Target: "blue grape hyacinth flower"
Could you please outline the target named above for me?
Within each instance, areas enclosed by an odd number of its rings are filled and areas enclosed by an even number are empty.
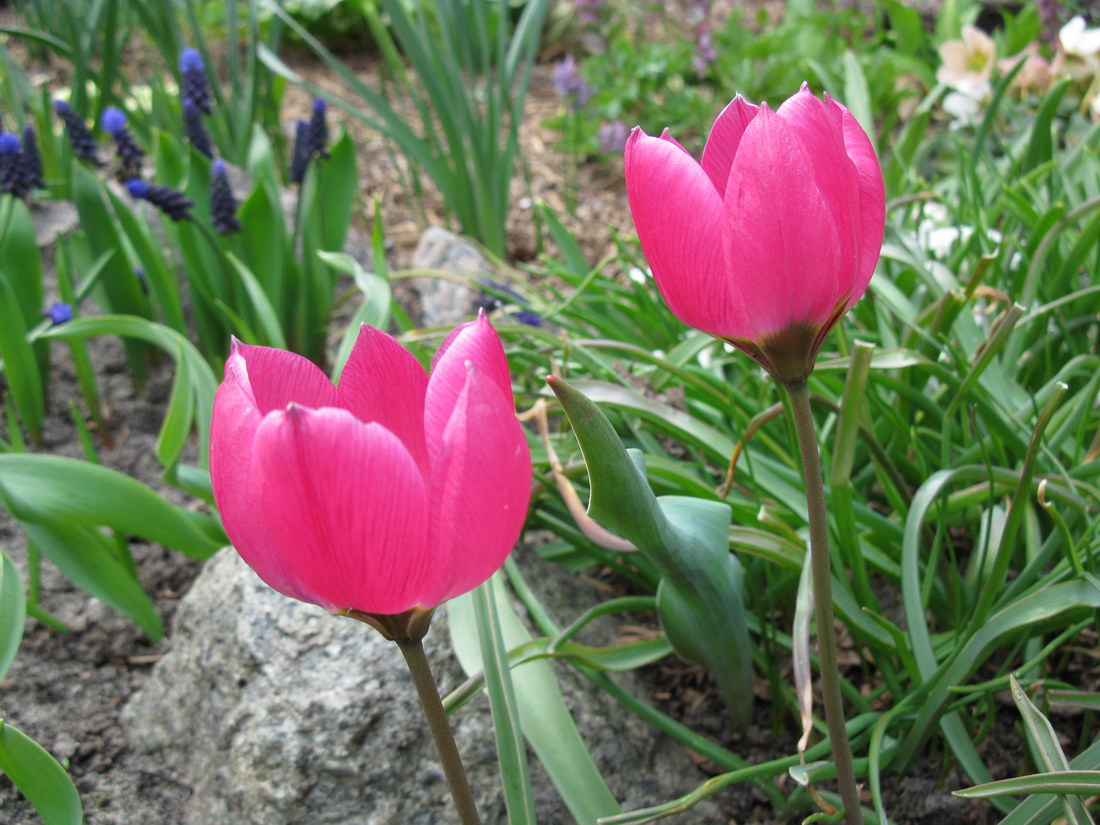
[[[82,117],[71,108],[67,102],[60,100],[55,100],[54,107],[56,112],[62,121],[71,147],[76,156],[97,165],[100,163],[97,143]]]
[[[185,100],[190,99],[202,114],[208,115],[212,112],[211,92],[205,70],[204,62],[199,52],[192,48],[186,48],[181,52],[179,62],[181,74],[181,97]]]
[[[18,198],[25,197],[29,190],[28,176],[24,169],[24,160],[21,141],[16,135],[9,133],[2,133],[0,137],[0,192],[11,194]]]
[[[73,320],[74,316],[73,307],[68,303],[59,301],[52,304],[41,312],[42,316],[50,320],[52,326],[56,326],[67,322]]]
[[[140,174],[141,168],[144,161],[145,153],[137,143],[127,127],[127,117],[119,108],[109,107],[104,110],[101,120],[103,130],[114,138],[122,168],[121,172],[123,178],[132,178]]]
[[[237,202],[233,194],[228,177],[226,164],[220,159],[214,162],[211,171],[210,208],[213,225],[219,234],[226,235],[242,231],[242,226],[236,214]]]
[[[174,221],[187,220],[194,220],[190,210],[194,203],[180,191],[166,187],[154,185],[138,178],[133,178],[124,183],[130,195],[136,199],[145,200],[152,204]]]

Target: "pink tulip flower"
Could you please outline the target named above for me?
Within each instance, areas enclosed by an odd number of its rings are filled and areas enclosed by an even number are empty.
[[[500,339],[486,316],[457,328],[437,350],[430,374],[392,336],[364,324],[336,386],[309,360],[287,351],[234,343],[214,402],[210,454],[212,489],[226,532],[239,554],[269,586],[286,595],[356,618],[426,611],[481,584],[498,569],[514,545],[524,523],[531,485],[531,462],[525,435],[516,417],[508,367]]]
[[[776,110],[735,98],[716,119],[699,164],[666,132],[656,139],[635,128],[625,148],[625,173],[628,198],[641,244],[661,293],[671,310],[685,323],[741,348],[784,383],[801,382],[809,375],[824,335],[864,293],[876,264],[884,236],[885,196],[881,169],[868,137],[848,109],[829,98],[818,99],[805,86]]]

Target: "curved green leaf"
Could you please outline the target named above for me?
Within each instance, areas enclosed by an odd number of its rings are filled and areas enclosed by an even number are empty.
[[[18,651],[22,639],[26,612],[26,602],[23,582],[18,570],[5,552],[0,549],[0,680],[2,680]]]
[[[164,636],[164,627],[155,607],[139,582],[125,565],[119,561],[109,540],[95,528],[81,525],[42,524],[20,520],[20,525],[31,541],[45,553],[61,572],[83,590],[113,607],[130,618],[142,628],[151,641],[156,642]]]
[[[228,542],[212,520],[176,507],[149,488],[132,478],[103,466],[55,455],[11,453],[0,455],[0,498],[16,518],[29,522],[68,525],[101,525],[173,548],[199,559],[207,559]]]
[[[83,821],[83,813],[78,792],[68,774],[52,756],[33,740],[17,728],[0,719],[0,769],[29,801],[43,820],[44,825],[80,825]]]

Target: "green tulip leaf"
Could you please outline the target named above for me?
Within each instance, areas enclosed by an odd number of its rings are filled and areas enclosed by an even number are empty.
[[[17,728],[0,719],[0,771],[5,774],[33,806],[45,825],[79,825],[84,820],[79,795],[68,774],[52,756],[32,739]]]
[[[741,565],[729,550],[730,508],[721,502],[679,496],[655,497],[647,482],[643,454],[626,450],[607,418],[591,400],[561,380],[553,378],[549,381],[574,429],[590,475],[591,496],[587,513],[603,526],[633,543],[661,574],[657,608],[665,631],[676,652],[686,659],[706,666],[716,677],[736,729],[744,729],[751,718],[752,702],[751,654],[743,598],[743,575]]]
[[[19,521],[20,526],[29,538],[57,567],[66,577],[83,590],[119,611],[139,625],[151,641],[155,642],[164,637],[164,627],[156,608],[136,577],[118,558],[109,539],[96,528],[79,525],[47,524]]]
[[[581,736],[560,692],[554,671],[548,661],[529,660],[520,665],[512,664],[511,679],[514,688],[521,730],[547,772],[570,812],[579,825],[595,825],[598,819],[622,813],[620,807],[608,789]],[[483,671],[484,667],[471,592],[448,601],[447,612],[452,645],[463,669],[469,676]],[[503,587],[493,587],[495,605],[505,648],[511,651],[532,641],[531,636],[515,612]]]
[[[73,525],[104,526],[153,541],[204,561],[228,542],[211,518],[173,505],[145,485],[123,474],[100,465],[59,456],[40,454],[10,453],[0,455],[0,500],[13,515],[22,521],[55,525]]]
[[[26,602],[23,583],[18,570],[5,552],[0,549],[0,680],[2,680],[18,651],[22,638],[25,620]]]

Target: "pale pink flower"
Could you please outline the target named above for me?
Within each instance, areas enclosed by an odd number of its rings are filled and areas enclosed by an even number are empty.
[[[936,75],[937,80],[944,85],[973,97],[976,90],[988,87],[995,62],[995,45],[991,38],[982,30],[972,25],[965,25],[962,29],[962,39],[944,42],[939,48],[942,64],[939,68]]]

